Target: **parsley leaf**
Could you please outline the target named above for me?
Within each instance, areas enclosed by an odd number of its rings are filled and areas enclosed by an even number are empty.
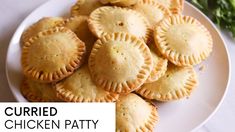
[[[229,30],[232,34],[235,39],[235,0],[192,0],[191,3],[201,10],[203,12],[209,17],[218,25],[222,28]]]

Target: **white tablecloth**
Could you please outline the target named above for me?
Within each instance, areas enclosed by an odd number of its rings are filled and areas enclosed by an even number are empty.
[[[5,61],[8,45],[11,38],[18,25],[19,25],[28,14],[41,4],[48,0],[1,0],[0,9],[0,102],[11,101],[15,101],[15,100],[8,86],[6,77],[5,72]],[[222,32],[231,57],[232,75],[231,81],[228,92],[226,96],[224,101],[219,109],[213,117],[202,127],[196,131],[201,132],[235,132],[235,68],[235,42],[226,32]]]

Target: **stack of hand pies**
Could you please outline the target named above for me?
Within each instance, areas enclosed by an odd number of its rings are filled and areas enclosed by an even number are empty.
[[[198,83],[196,73],[193,66],[199,64],[209,56],[212,51],[212,38],[209,32],[199,21],[192,17],[182,15],[183,5],[183,0],[91,0],[78,0],[76,4],[71,7],[70,18],[54,17],[46,17],[41,19],[26,29],[21,37],[22,55],[21,59],[23,71],[25,77],[21,87],[21,92],[27,100],[34,102],[62,101],[71,102],[116,102],[116,131],[120,132],[133,131],[152,131],[156,123],[159,119],[156,107],[152,105],[151,100],[164,101],[169,101],[178,100],[189,96]]]

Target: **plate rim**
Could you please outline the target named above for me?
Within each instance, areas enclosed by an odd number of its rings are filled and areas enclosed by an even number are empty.
[[[185,1],[185,5],[186,4],[195,10],[207,20],[219,36],[223,43],[224,49],[225,47],[226,54],[228,61],[228,76],[226,86],[223,94],[222,97],[215,108],[205,119],[205,120],[200,123],[196,126],[190,131],[194,131],[193,132],[199,129],[200,128],[210,120],[215,114],[221,106],[226,96],[227,95],[231,80],[231,61],[230,54],[229,52],[226,44],[224,38],[219,30],[211,20],[203,13],[197,8],[187,1]],[[20,103],[21,101],[16,97],[16,93],[15,95],[14,92],[12,88],[13,87],[10,81],[9,75],[8,64],[9,66],[8,59],[10,55],[9,51],[11,46],[13,42],[13,40],[20,30],[20,29],[22,25],[27,19],[29,17],[35,12],[42,7],[48,3],[55,0],[50,0],[41,4],[26,16],[24,20],[19,24],[14,33],[12,36],[7,49],[7,53],[5,63],[5,72],[7,80],[8,85],[16,101]]]
[[[187,5],[194,9],[202,15],[210,24],[219,36],[221,39],[223,43],[226,53],[228,61],[228,77],[227,82],[224,93],[222,96],[222,97],[213,111],[208,115],[206,119],[199,124],[193,129],[190,131],[194,132],[200,128],[210,120],[215,114],[221,106],[224,101],[225,98],[228,92],[229,86],[230,86],[231,76],[231,61],[230,54],[229,52],[225,41],[224,38],[219,30],[211,20],[212,19],[210,19],[201,11],[193,5],[187,1],[185,1],[185,4],[189,4]]]
[[[9,42],[7,50],[6,58],[4,59],[6,59],[5,62],[5,72],[7,80],[7,82],[13,96],[17,102],[21,102],[17,97],[12,88],[13,87],[10,81],[9,75],[8,64],[9,66],[8,59],[10,55],[9,50],[10,52],[10,48],[16,35],[17,35],[20,30],[20,29],[23,24],[27,19],[29,17],[35,12],[43,6],[53,0],[49,0],[49,1],[44,2],[37,7],[26,16],[23,20],[17,27]]]

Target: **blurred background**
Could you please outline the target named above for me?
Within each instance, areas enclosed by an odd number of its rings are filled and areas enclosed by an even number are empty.
[[[219,28],[224,29],[234,38],[235,38],[235,0],[187,0],[190,2],[199,9],[213,21]]]

